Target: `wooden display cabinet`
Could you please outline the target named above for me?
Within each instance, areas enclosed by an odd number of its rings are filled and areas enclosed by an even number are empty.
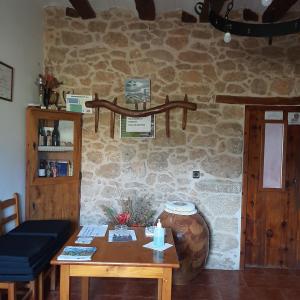
[[[28,107],[26,113],[26,219],[64,219],[71,220],[74,226],[77,226],[79,221],[80,199],[81,165],[82,117],[80,113],[75,113],[62,111],[42,110],[40,108]],[[55,127],[57,128],[59,134],[52,134]]]

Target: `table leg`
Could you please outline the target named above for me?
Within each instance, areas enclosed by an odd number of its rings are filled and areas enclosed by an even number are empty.
[[[61,265],[60,280],[60,300],[69,300],[70,298],[70,266],[68,265]]]
[[[157,299],[160,300],[162,300],[162,287],[163,279],[159,278],[158,281],[158,290],[157,288],[158,292],[158,295]]]
[[[81,277],[81,300],[88,300],[89,294],[89,277]]]
[[[38,298],[39,300],[43,300],[44,298],[44,274],[45,273],[41,272],[38,277]]]
[[[14,283],[9,283],[8,286],[8,300],[15,300],[16,298],[16,284]]]
[[[172,268],[165,268],[163,274],[162,282],[161,295],[162,295],[161,300],[171,300],[171,296],[172,280]]]
[[[56,265],[52,265],[51,268],[50,273],[51,271],[50,276],[50,289],[51,291],[55,291],[56,289],[56,273],[57,267]]]

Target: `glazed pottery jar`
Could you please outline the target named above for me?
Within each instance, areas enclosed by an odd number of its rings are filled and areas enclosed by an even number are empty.
[[[203,217],[198,213],[194,204],[190,202],[172,201],[168,201],[165,206],[165,209],[158,218],[161,220],[163,227],[172,229],[176,249],[180,264],[180,268],[173,271],[173,283],[179,285],[186,284],[197,276],[201,270],[201,268],[205,263],[208,255],[209,247],[209,232],[208,227]]]

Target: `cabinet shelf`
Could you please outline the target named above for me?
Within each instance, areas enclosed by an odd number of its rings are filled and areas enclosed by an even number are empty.
[[[70,152],[74,150],[74,147],[72,146],[38,146],[38,151],[43,152]]]

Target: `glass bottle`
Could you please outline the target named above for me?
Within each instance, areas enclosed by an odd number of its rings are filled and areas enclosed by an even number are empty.
[[[39,146],[45,146],[46,136],[45,130],[43,124],[43,123],[40,119],[39,124]]]
[[[54,128],[52,132],[52,146],[60,146],[60,134],[58,129],[59,123],[59,121],[54,121]]]
[[[71,161],[69,161],[68,164],[68,176],[73,176],[73,166]]]
[[[52,138],[51,131],[49,130],[47,130],[47,144],[45,145],[50,146],[52,146]]]
[[[39,77],[39,99],[41,108],[43,105],[44,107],[43,97],[44,99],[44,88],[43,79],[40,75]]]
[[[154,230],[153,242],[153,246],[157,248],[160,248],[164,246],[164,228],[162,228],[162,225],[159,218],[157,224],[157,225]]]
[[[46,161],[46,177],[51,177],[51,171],[49,162]]]
[[[46,164],[45,160],[40,160],[40,162],[38,172],[38,176],[41,177],[45,177],[46,175]]]

